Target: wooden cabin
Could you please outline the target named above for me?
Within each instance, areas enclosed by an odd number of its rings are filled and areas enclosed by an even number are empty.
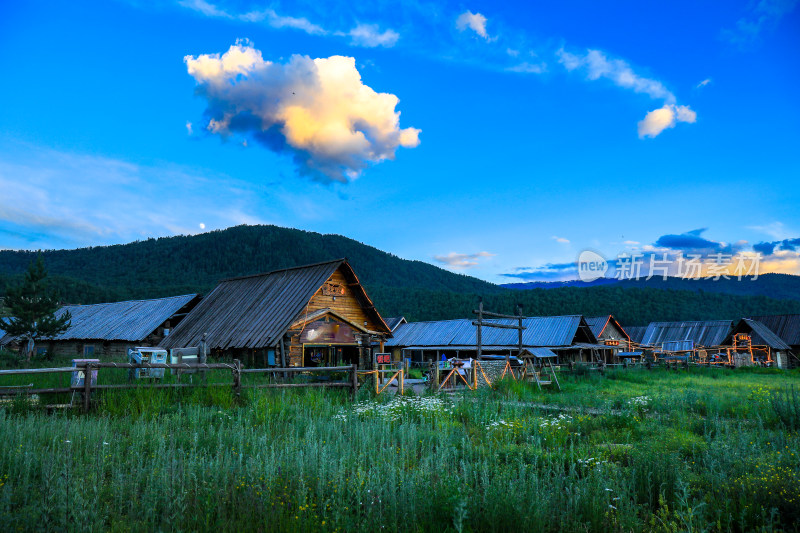
[[[41,356],[46,352],[48,356],[82,358],[96,358],[106,360],[127,361],[127,349],[139,346],[157,347],[194,307],[200,299],[198,293],[165,298],[84,305],[72,305],[64,306],[56,312],[57,317],[68,311],[71,316],[70,326],[65,332],[55,337],[39,340],[36,344],[37,355]]]
[[[587,317],[586,321],[599,343],[608,347],[607,349],[597,349],[606,364],[617,363],[617,354],[621,352],[629,352],[631,349],[631,339],[623,328],[613,315],[604,315],[596,317]]]
[[[170,335],[165,343],[166,348],[180,348],[198,346],[203,338],[211,355],[236,358],[251,366],[327,366],[358,363],[365,368],[370,362],[370,344],[374,341],[382,350],[384,340],[393,334],[380,315],[346,259],[339,260],[278,270],[262,274],[232,278],[219,283]]]

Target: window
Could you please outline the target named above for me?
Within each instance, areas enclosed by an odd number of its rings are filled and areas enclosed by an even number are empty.
[[[39,356],[45,356],[47,352],[47,348],[43,347],[37,347],[36,351],[36,355]]]
[[[268,366],[273,366],[276,364],[275,361],[275,350],[270,348],[267,352],[267,362]]]
[[[93,345],[84,345],[83,348],[83,356],[86,358],[90,358],[94,356],[95,352],[95,346]]]

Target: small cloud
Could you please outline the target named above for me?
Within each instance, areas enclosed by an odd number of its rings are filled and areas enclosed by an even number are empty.
[[[349,31],[349,35],[351,38],[351,44],[358,46],[369,47],[391,47],[396,44],[400,36],[395,30],[387,29],[382,32],[377,24],[359,24]]]
[[[748,229],[755,230],[770,236],[771,237],[776,240],[781,240],[789,238],[791,234],[786,228],[784,224],[777,221],[763,226],[749,226]]]
[[[546,66],[544,63],[540,64],[533,64],[528,62],[524,62],[508,68],[507,70],[512,72],[525,73],[529,73],[540,74],[546,70]]]
[[[712,82],[713,81],[709,78],[707,78],[698,83],[696,87],[699,88],[700,88],[704,87]]]
[[[762,31],[766,29],[774,29],[783,16],[793,11],[799,0],[761,0],[751,4],[746,14],[736,22],[735,28],[723,29],[721,33],[722,38],[739,47],[744,47],[754,42]]]
[[[556,236],[552,236],[551,238],[557,242],[559,243],[568,244],[570,243],[570,240],[565,238]]]
[[[192,123],[189,121],[187,121],[185,125],[187,132],[187,134],[191,136],[193,134]]]
[[[434,260],[451,268],[459,269],[472,268],[479,264],[479,259],[484,258],[493,257],[495,254],[483,251],[473,254],[465,254],[452,252],[446,255],[440,255],[434,256]]]
[[[202,14],[209,17],[226,18],[231,18],[230,14],[210,3],[203,0],[181,0],[177,3],[182,6]]]
[[[512,57],[518,57],[520,52],[519,51],[519,50],[508,48],[507,47],[506,54]]]
[[[479,13],[472,13],[471,11],[467,10],[456,18],[456,26],[458,30],[462,32],[469,29],[488,41],[491,40],[486,29],[487,18],[483,15]]]
[[[206,227],[205,223],[201,223],[203,222],[199,223],[199,228],[202,230],[206,228]]]
[[[270,26],[277,29],[288,28],[300,30],[312,35],[324,35],[328,33],[324,28],[311,22],[307,18],[301,17],[281,16],[272,9],[265,9],[260,11],[253,11],[239,16],[239,19],[248,22],[264,22]]]
[[[629,240],[627,240],[622,243],[628,246],[639,246],[641,243],[637,241]]]
[[[639,138],[649,137],[653,138],[657,136],[666,129],[675,127],[678,122],[694,123],[696,120],[696,113],[687,106],[683,106],[670,104],[665,104],[663,107],[649,112],[642,121],[638,122],[638,132]]]

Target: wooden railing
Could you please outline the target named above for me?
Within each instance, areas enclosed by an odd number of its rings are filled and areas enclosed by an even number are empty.
[[[91,392],[97,390],[118,390],[142,388],[158,389],[171,388],[186,388],[230,386],[238,396],[242,389],[327,387],[350,388],[354,397],[358,388],[357,365],[334,367],[242,368],[240,360],[235,360],[231,363],[198,363],[194,364],[184,363],[172,364],[146,363],[81,362],[72,367],[38,368],[0,370],[0,377],[26,375],[83,372],[83,384],[65,387],[35,388],[31,385],[16,385],[0,386],[0,396],[16,395],[22,393],[29,395],[39,395],[82,392],[84,410],[89,411],[91,404]],[[92,373],[102,368],[115,369],[159,369],[208,371],[215,370],[226,370],[231,372],[231,382],[214,382],[188,383],[163,383],[139,380],[118,384],[104,384],[92,383]],[[342,381],[295,383],[282,382],[242,384],[242,374],[269,374],[287,376],[304,372],[341,373],[349,374],[349,378]]]

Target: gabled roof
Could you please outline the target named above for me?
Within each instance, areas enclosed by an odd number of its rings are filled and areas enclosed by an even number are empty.
[[[303,313],[291,324],[289,329],[294,329],[302,327],[321,318],[328,316],[332,317],[337,320],[345,323],[358,331],[374,334],[378,333],[367,329],[362,325],[347,318],[329,308],[323,308],[307,314]]]
[[[750,318],[763,324],[783,340],[786,344],[795,346],[800,344],[800,314],[795,314],[791,315],[783,315],[751,316]]]
[[[666,341],[692,340],[695,347],[709,347],[721,345],[733,326],[733,322],[725,320],[715,320],[711,321],[654,322],[652,322],[647,328],[640,344],[648,346],[660,346]]]
[[[775,350],[789,350],[790,346],[764,324],[756,320],[745,318],[739,321],[724,340],[723,344],[728,345],[732,344],[732,338],[735,333],[749,333],[751,336],[751,341],[753,345],[765,345]]]
[[[386,346],[421,347],[441,347],[445,346],[471,348],[476,347],[476,326],[472,325],[473,319],[456,319],[442,321],[414,322],[400,325],[394,332],[394,337],[387,342]],[[567,347],[579,342],[596,343],[597,341],[582,316],[577,315],[546,317],[529,317],[523,319],[523,347]],[[518,345],[518,331],[513,329],[504,329],[484,327],[482,331],[482,345],[496,347],[514,347]],[[498,319],[490,321],[500,324],[517,325],[517,319]]]
[[[85,305],[70,305],[62,307],[55,315],[60,316],[67,311],[71,314],[71,323],[69,328],[62,334],[47,340],[99,340],[139,342],[152,333],[163,323],[183,308],[200,297],[196,293],[179,296],[147,300],[141,300]]]
[[[208,347],[221,349],[238,348],[258,348],[275,346],[304,309],[314,295],[336,270],[340,269],[366,312],[383,332],[390,333],[389,329],[374,307],[348,262],[344,258],[331,261],[283,269],[262,274],[233,278],[220,282],[175,329],[165,340],[164,345],[170,348],[196,346],[205,333]]]
[[[386,318],[385,322],[393,333],[399,325],[407,323],[407,320],[402,316],[398,317]]]
[[[617,328],[621,334],[630,340],[628,333],[626,331],[612,315],[603,315],[596,317],[584,317],[587,323],[595,336],[599,339],[606,327],[610,324]]]

